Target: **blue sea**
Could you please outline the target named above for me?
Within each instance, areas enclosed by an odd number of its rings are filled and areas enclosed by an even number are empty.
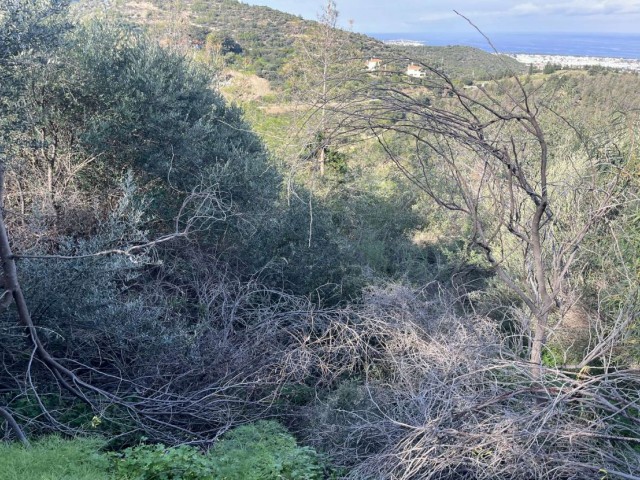
[[[593,34],[547,33],[534,34],[530,33],[499,33],[489,35],[496,48],[502,53],[515,53],[607,57],[633,59],[640,59],[640,35],[622,34]],[[467,34],[439,33],[372,33],[368,35],[381,40],[406,40],[419,41],[427,45],[467,45],[492,52],[492,49],[481,35],[475,32]]]

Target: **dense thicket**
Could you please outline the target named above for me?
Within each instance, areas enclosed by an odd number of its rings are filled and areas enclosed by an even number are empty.
[[[275,417],[341,468],[333,475],[354,478],[529,479],[638,478],[638,373],[639,211],[637,75],[574,72],[510,79],[469,89],[425,61],[428,76],[412,81],[403,76],[405,55],[389,57],[390,75],[343,69],[346,59],[325,49],[328,76],[305,79],[302,54],[290,80],[300,101],[282,105],[287,122],[270,153],[247,123],[240,108],[227,103],[213,87],[218,72],[193,61],[192,49],[164,46],[124,22],[97,16],[69,22],[60,3],[0,1],[1,154],[3,183],[0,246],[5,282],[0,300],[0,412],[6,437],[99,432],[116,448],[148,441],[208,447],[233,427]],[[278,425],[261,423],[222,436],[245,439],[275,470],[307,469],[311,479],[325,476],[315,452],[298,446]],[[176,460],[197,469],[238,467],[222,460],[209,464],[191,447],[168,451],[162,446],[143,447],[129,451],[124,469]],[[345,34],[323,26],[307,30],[341,51]],[[538,359],[530,353],[543,313],[545,321]],[[541,298],[539,270],[550,279],[551,301]],[[247,5],[220,2],[223,19]],[[225,450],[223,439],[211,452]],[[303,50],[312,37],[297,42]]]
[[[287,297],[286,290],[306,293],[325,284],[331,298],[345,298],[363,286],[357,254],[339,231],[331,210],[320,208],[313,218],[307,207],[308,193],[300,186],[294,203],[279,200],[280,180],[258,138],[248,129],[238,108],[230,107],[210,88],[212,72],[200,68],[179,54],[160,47],[126,25],[100,18],[77,24],[68,34],[62,22],[51,31],[56,40],[43,51],[35,41],[6,56],[7,61],[20,61],[21,68],[4,71],[11,75],[13,91],[6,99],[4,150],[6,224],[18,262],[19,277],[35,328],[26,338],[17,323],[13,306],[2,313],[4,401],[30,431],[52,428],[67,432],[85,425],[94,414],[125,440],[144,431],[155,439],[206,438],[229,422],[257,418],[269,410],[280,381],[271,379],[283,349],[295,339],[285,328],[294,318],[307,319],[313,309],[307,299]],[[61,390],[44,359],[29,352],[35,332],[49,354],[60,361],[73,383],[87,382],[77,389]],[[177,405],[187,408],[177,416],[182,419],[168,424],[162,418]],[[74,395],[85,397],[88,407],[73,399]],[[254,275],[271,287],[255,283]]]

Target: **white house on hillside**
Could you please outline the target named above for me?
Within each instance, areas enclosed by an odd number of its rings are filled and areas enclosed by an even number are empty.
[[[382,63],[382,60],[378,58],[371,58],[367,63],[367,70],[370,71],[378,71]]]
[[[406,73],[407,75],[412,77],[419,78],[426,77],[426,74],[419,65],[416,65],[412,63],[408,65]]]

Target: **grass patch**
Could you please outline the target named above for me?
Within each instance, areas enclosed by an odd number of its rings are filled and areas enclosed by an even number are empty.
[[[32,447],[28,449],[19,444],[0,444],[0,479],[5,480],[105,480],[113,478],[109,473],[110,462],[106,456],[98,452],[103,442],[98,439],[86,439],[64,440],[58,437],[49,437],[33,443]]]

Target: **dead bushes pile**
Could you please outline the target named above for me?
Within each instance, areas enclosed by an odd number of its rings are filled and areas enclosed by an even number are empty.
[[[307,410],[308,420],[306,431],[309,441],[330,453],[336,462],[349,468],[349,478],[376,479],[533,479],[636,478],[640,469],[639,371],[618,371],[596,376],[547,369],[541,382],[532,375],[532,368],[506,349],[494,324],[484,318],[456,315],[445,299],[429,302],[404,287],[395,286],[370,290],[362,307],[340,315],[316,337],[304,339],[286,358],[294,371],[321,372],[326,382],[336,387]]]

